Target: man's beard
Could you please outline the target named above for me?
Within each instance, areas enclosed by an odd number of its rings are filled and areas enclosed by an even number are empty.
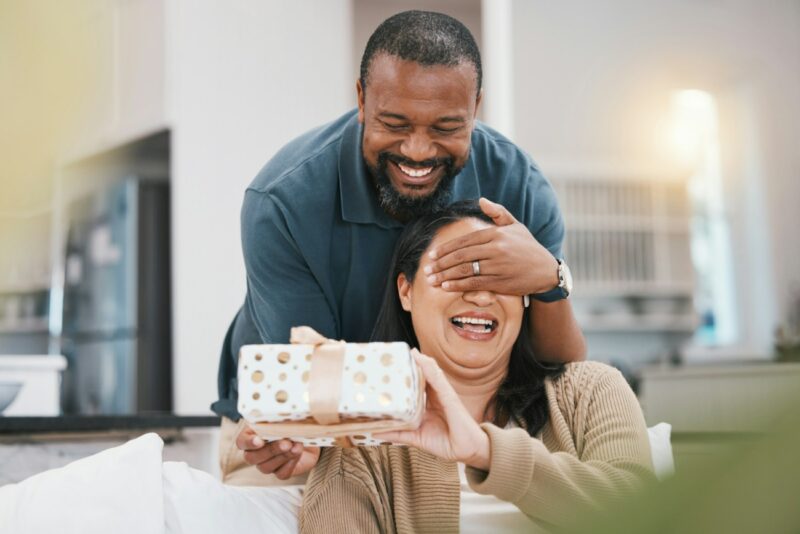
[[[416,217],[430,213],[449,205],[455,176],[462,170],[464,166],[456,167],[454,157],[428,159],[421,162],[417,162],[389,152],[383,151],[378,154],[377,166],[366,164],[378,193],[378,197],[381,208],[393,217],[401,221],[406,222]],[[416,168],[444,166],[444,171],[434,191],[426,196],[410,196],[404,195],[397,190],[392,183],[388,173],[388,165],[390,161]]]

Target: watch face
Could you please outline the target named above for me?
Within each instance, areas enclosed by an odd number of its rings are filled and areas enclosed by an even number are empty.
[[[562,260],[560,264],[560,268],[563,279],[563,281],[560,285],[566,292],[568,295],[572,292],[573,284],[573,280],[570,269],[566,263]]]

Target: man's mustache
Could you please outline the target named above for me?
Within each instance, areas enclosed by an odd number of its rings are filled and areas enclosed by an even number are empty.
[[[446,166],[450,166],[454,164],[454,158],[450,157],[437,158],[433,158],[421,161],[414,161],[397,154],[386,152],[380,152],[378,158],[379,164],[383,164],[387,161],[391,161],[394,163],[414,168],[421,168],[434,167],[442,165]]]

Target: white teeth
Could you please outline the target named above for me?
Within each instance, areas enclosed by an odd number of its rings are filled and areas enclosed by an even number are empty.
[[[400,164],[397,166],[406,174],[412,177],[421,177],[425,176],[433,171],[433,167],[424,168],[420,169],[417,169]]]
[[[476,318],[468,317],[455,317],[451,320],[463,323],[475,324],[486,325],[492,325],[493,321],[492,320]]]

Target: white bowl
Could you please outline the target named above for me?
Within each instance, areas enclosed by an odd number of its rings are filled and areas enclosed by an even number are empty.
[[[22,382],[0,382],[0,414],[14,401],[22,386]]]

